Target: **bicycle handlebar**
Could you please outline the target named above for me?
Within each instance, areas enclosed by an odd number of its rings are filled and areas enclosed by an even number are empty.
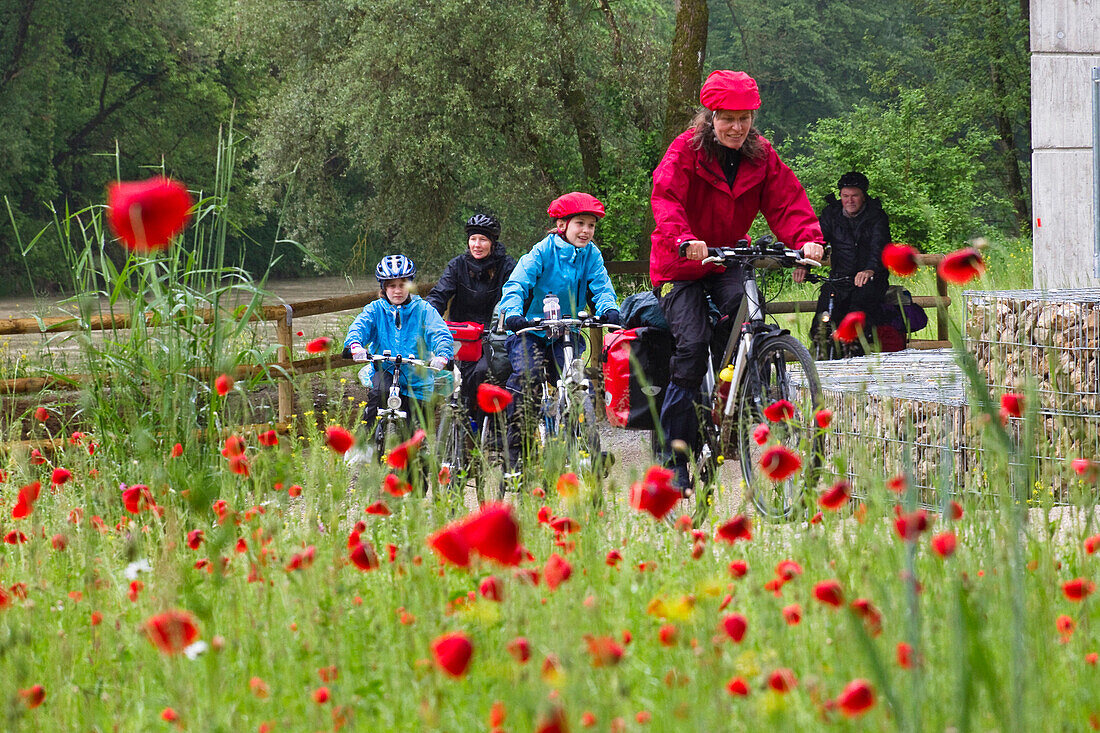
[[[787,248],[785,244],[765,235],[757,244],[750,244],[748,239],[741,239],[734,247],[707,247],[707,256],[702,260],[702,264],[748,264],[757,269],[768,269],[776,267],[791,267],[800,266],[817,267],[821,265],[819,261],[801,257],[800,251]],[[680,256],[685,256],[689,242],[682,242],[679,247]]]
[[[427,361],[399,354],[391,354],[388,350],[380,354],[368,354],[368,362],[373,363],[386,362],[393,363],[399,366],[403,364],[409,364],[436,372],[453,371],[455,367],[454,359],[449,359],[443,367],[434,367]]]
[[[623,325],[606,323],[597,317],[585,317],[583,318],[571,318],[549,319],[537,318],[528,320],[529,326],[514,332],[520,334],[544,329],[565,328],[576,328],[597,327],[611,329],[622,329]]]

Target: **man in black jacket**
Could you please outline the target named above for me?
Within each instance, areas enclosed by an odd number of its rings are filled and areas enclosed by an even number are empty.
[[[838,324],[849,312],[862,311],[867,315],[868,338],[870,328],[882,322],[884,317],[884,299],[889,283],[888,272],[882,262],[882,250],[891,240],[888,217],[878,199],[868,197],[868,179],[864,174],[852,171],[841,176],[838,182],[840,200],[830,194],[819,218],[825,241],[831,245],[831,278],[852,278],[843,282],[823,284],[810,334],[816,333],[821,315],[827,308],[830,297],[834,297],[832,321]],[[794,274],[796,282],[804,281],[805,269],[797,268]]]

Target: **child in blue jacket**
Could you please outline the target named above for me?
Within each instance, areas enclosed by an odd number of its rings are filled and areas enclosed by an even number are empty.
[[[370,361],[370,354],[381,355],[384,351],[429,361],[430,366],[441,370],[454,355],[452,334],[441,316],[419,296],[409,293],[416,270],[415,264],[405,255],[388,255],[377,265],[375,274],[380,283],[381,297],[366,305],[351,325],[344,343],[344,356],[362,362]],[[435,375],[412,365],[402,365],[400,383],[402,407],[410,417],[410,425],[427,407],[421,403],[430,397],[434,389]],[[359,372],[360,382],[369,388],[362,420],[366,425],[373,426],[381,403],[391,388],[395,367],[392,363],[369,364]]]
[[[595,315],[607,323],[618,324],[620,319],[616,296],[600,251],[592,241],[597,221],[604,216],[604,207],[598,199],[587,193],[573,192],[554,199],[547,211],[557,227],[520,259],[503,289],[498,311],[505,319],[505,326],[513,332],[527,327],[529,319],[543,317],[543,298],[550,293],[557,295],[562,317],[575,317],[579,311],[588,309],[587,302],[592,301]],[[552,341],[530,332],[509,337],[508,352],[513,372],[506,385],[515,395],[533,394],[541,378],[544,364],[552,363],[560,367],[563,362],[561,341]],[[516,400],[508,407],[511,418],[509,428],[510,458],[517,455],[521,435],[514,416]],[[577,343],[576,347],[578,355],[584,343]]]

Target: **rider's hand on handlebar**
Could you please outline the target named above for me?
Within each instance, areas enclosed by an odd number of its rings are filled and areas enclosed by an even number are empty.
[[[621,315],[619,310],[615,309],[610,309],[601,316],[602,323],[610,325],[621,325]]]
[[[701,261],[707,257],[707,245],[705,241],[699,240],[691,240],[680,243],[680,254],[690,260]]]
[[[870,269],[858,271],[854,277],[854,283],[856,287],[862,287],[874,279],[874,271]]]
[[[803,266],[799,266],[794,268],[792,275],[793,279],[795,283],[801,283],[805,281],[808,273],[808,268]]]
[[[442,370],[446,367],[448,360],[441,356],[433,356],[429,362],[429,366],[434,369]]]
[[[528,327],[528,322],[522,315],[511,315],[505,321],[505,327],[513,333]]]
[[[814,242],[807,242],[802,245],[801,249],[802,257],[808,259],[815,260],[820,262],[824,256],[824,248],[821,244]]]
[[[370,360],[370,353],[362,346],[358,344],[354,344],[350,346],[351,358],[357,362],[365,362]]]

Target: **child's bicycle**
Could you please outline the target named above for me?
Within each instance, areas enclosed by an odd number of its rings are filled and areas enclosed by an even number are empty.
[[[700,418],[702,441],[690,463],[695,485],[695,523],[701,523],[709,509],[719,462],[735,455],[739,458],[743,484],[758,512],[776,520],[790,517],[801,499],[805,484],[814,480],[821,457],[822,437],[815,432],[814,413],[821,400],[820,383],[814,362],[806,348],[785,329],[765,321],[766,313],[757,283],[756,270],[819,264],[767,236],[753,246],[743,239],[734,247],[708,248],[708,257],[702,262],[744,266],[744,295],[734,323],[742,325],[731,333],[718,364],[723,365],[715,375],[715,359],[708,359],[708,371],[704,379],[702,404],[710,406]],[[773,482],[761,476],[760,458],[767,450],[781,444],[801,455],[802,469],[782,481]],[[789,400],[795,411],[788,419],[771,422],[765,417],[764,410],[780,400]],[[770,436],[762,446],[754,440],[753,431],[759,424],[768,424]]]
[[[534,448],[546,455],[547,449],[557,445],[564,446],[566,456],[580,456],[582,463],[576,467],[579,471],[588,470],[603,471],[603,456],[593,397],[593,388],[584,373],[583,360],[579,358],[576,344],[583,329],[596,327],[611,329],[622,328],[581,311],[576,318],[532,319],[528,327],[514,332],[518,335],[542,330],[549,340],[560,341],[563,355],[562,365],[545,363],[538,393],[538,407],[534,429]],[[518,491],[522,489],[523,479],[530,471],[530,463],[527,471],[515,468],[511,471],[506,470],[496,483],[498,497],[502,498],[505,491]],[[486,436],[490,432],[484,429],[481,435]]]

